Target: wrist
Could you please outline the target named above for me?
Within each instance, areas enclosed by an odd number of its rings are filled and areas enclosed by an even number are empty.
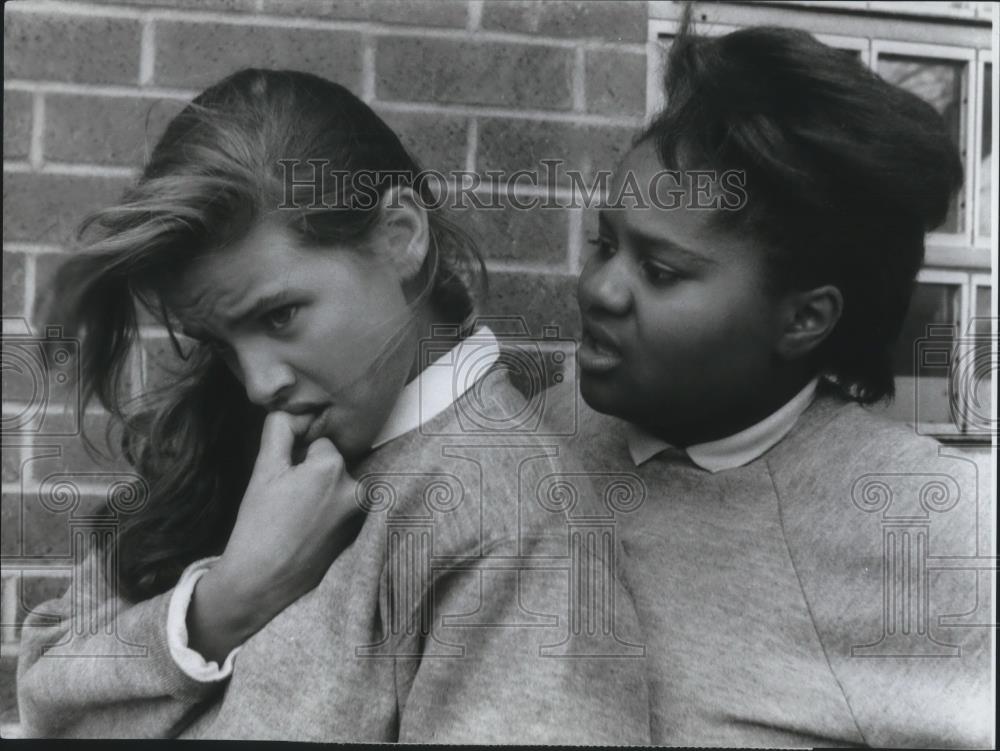
[[[270,593],[260,590],[247,576],[233,576],[221,559],[203,575],[196,585],[192,596],[191,611],[199,614],[199,624],[204,632],[206,626],[214,632],[228,634],[235,643],[241,643],[258,631],[281,609],[281,605],[270,605]]]

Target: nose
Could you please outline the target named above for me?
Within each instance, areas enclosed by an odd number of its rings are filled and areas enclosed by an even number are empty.
[[[618,316],[625,315],[630,311],[633,301],[625,253],[619,252],[610,258],[603,259],[596,255],[587,262],[578,280],[578,298],[581,309],[586,312],[602,312]]]
[[[276,405],[284,403],[287,393],[295,382],[295,374],[289,364],[272,352],[264,348],[248,348],[237,352],[241,377],[249,400],[256,405],[271,409]]]

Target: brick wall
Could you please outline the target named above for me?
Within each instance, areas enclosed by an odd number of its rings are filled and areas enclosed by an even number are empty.
[[[6,333],[40,333],[33,319],[39,292],[70,248],[76,223],[90,210],[115,200],[170,117],[204,86],[243,66],[284,67],[312,71],[342,83],[366,100],[395,128],[425,167],[481,170],[535,168],[541,158],[558,158],[586,173],[615,164],[642,118],[646,95],[646,2],[506,2],[499,0],[144,0],[90,2],[15,2],[4,5],[3,313]],[[128,467],[118,458],[89,457],[54,397],[43,431],[3,438],[3,507],[2,674],[0,678],[0,733],[17,734],[14,689],[18,622],[26,610],[65,590],[71,511],[39,502],[39,483],[59,473],[72,475],[83,494],[76,514],[93,507]],[[477,238],[491,273],[490,313],[524,315],[534,335],[546,324],[558,324],[566,337],[578,330],[573,291],[589,217],[580,209],[464,213],[461,219]],[[153,329],[135,363],[132,385],[136,390],[164,376],[164,341]],[[4,377],[4,432],[35,407],[37,394],[26,390],[27,379]],[[101,436],[102,414],[87,415],[92,435]]]

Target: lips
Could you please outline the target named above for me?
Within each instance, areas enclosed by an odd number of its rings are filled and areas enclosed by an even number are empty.
[[[577,353],[577,358],[581,368],[584,372],[597,373],[608,372],[619,366],[623,360],[622,354],[611,337],[594,324],[584,321],[582,340]]]
[[[295,414],[291,416],[291,422],[293,433],[297,436],[303,435],[313,420],[316,413],[312,412],[307,413]]]
[[[305,432],[302,436],[302,442],[307,446],[315,440],[323,435],[325,424],[324,418],[326,411],[323,407],[314,412],[309,415],[311,419]]]
[[[296,437],[297,442],[307,445],[316,438],[323,428],[322,418],[327,405],[316,405],[308,408],[296,408],[294,413],[291,413],[291,423],[293,432]]]

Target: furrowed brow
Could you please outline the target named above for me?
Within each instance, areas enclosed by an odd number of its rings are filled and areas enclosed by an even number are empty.
[[[228,324],[233,328],[266,312],[272,308],[287,302],[291,294],[290,290],[281,290],[267,294],[258,299],[245,310],[228,318]]]

